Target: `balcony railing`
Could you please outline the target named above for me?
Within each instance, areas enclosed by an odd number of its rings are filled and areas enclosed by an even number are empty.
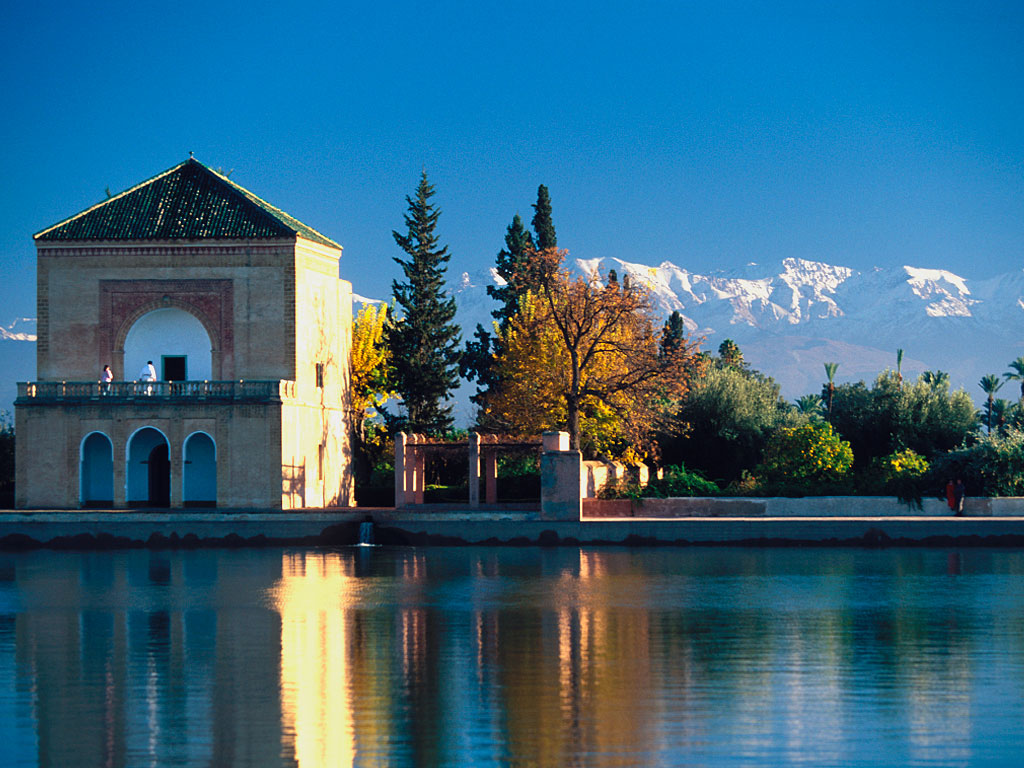
[[[18,382],[17,404],[25,405],[42,402],[110,401],[141,400],[147,399],[201,401],[238,401],[261,402],[295,399],[295,382],[290,380],[240,380],[236,381],[183,381],[179,382],[149,381],[118,381],[106,383],[99,382],[59,381]]]

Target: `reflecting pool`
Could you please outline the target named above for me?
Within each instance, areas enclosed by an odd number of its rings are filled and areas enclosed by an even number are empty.
[[[1024,749],[1024,553],[1018,550],[627,548],[353,548],[333,550],[278,549],[0,553],[0,764],[8,766],[396,766],[485,765],[590,766],[759,765],[977,765],[1014,763]]]

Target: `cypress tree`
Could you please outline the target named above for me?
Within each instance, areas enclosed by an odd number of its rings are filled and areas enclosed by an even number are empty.
[[[516,214],[507,229],[505,240],[506,247],[499,252],[496,259],[496,272],[507,283],[503,286],[487,286],[487,293],[502,305],[491,313],[503,328],[506,324],[509,318],[517,312],[519,299],[530,287],[524,284],[525,270],[529,250],[533,248],[533,239],[524,226],[520,216]]]
[[[453,321],[456,309],[454,298],[448,297],[443,283],[450,255],[446,246],[440,248],[435,230],[440,211],[428,201],[435,191],[423,171],[415,198],[407,196],[408,210],[404,218],[407,229],[406,235],[393,230],[394,240],[409,258],[394,258],[402,268],[406,282],[394,281],[392,286],[396,305],[402,315],[387,325],[386,338],[390,350],[395,390],[401,395],[407,414],[397,425],[411,432],[439,435],[452,427],[452,406],[442,406],[458,382],[457,367],[459,361],[460,329]]]
[[[557,246],[557,240],[554,226],[551,217],[552,209],[547,187],[543,184],[538,187],[537,201],[533,206],[535,214],[532,220],[532,224],[535,234],[535,240],[537,249],[542,251]]]

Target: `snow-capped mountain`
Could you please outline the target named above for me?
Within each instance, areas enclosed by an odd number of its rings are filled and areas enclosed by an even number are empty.
[[[895,367],[896,348],[904,348],[903,374],[912,377],[929,368],[948,371],[955,386],[963,386],[977,399],[977,381],[986,373],[1003,373],[1009,361],[1024,354],[1024,270],[977,282],[944,270],[909,266],[861,271],[792,257],[775,264],[756,264],[704,274],[691,272],[668,261],[652,266],[610,258],[574,261],[575,273],[605,275],[612,269],[649,290],[655,315],[663,317],[678,309],[691,333],[704,339],[704,348],[714,351],[724,338],[735,339],[752,365],[780,382],[784,396],[791,398],[821,389],[824,361],[840,362],[838,380],[872,380],[882,369]],[[489,328],[494,304],[486,294],[486,285],[500,283],[493,270],[460,276],[455,292],[464,337],[469,337],[478,322]]]

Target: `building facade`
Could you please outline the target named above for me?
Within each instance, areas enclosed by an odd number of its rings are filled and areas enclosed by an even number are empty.
[[[165,172],[35,235],[38,271],[37,381],[20,384],[16,404],[16,504],[19,508],[154,507],[302,508],[349,505],[353,500],[348,400],[351,327],[351,284],[338,278],[341,246],[191,158]],[[103,381],[105,365],[111,366],[112,382]],[[145,379],[150,361],[156,380]]]

